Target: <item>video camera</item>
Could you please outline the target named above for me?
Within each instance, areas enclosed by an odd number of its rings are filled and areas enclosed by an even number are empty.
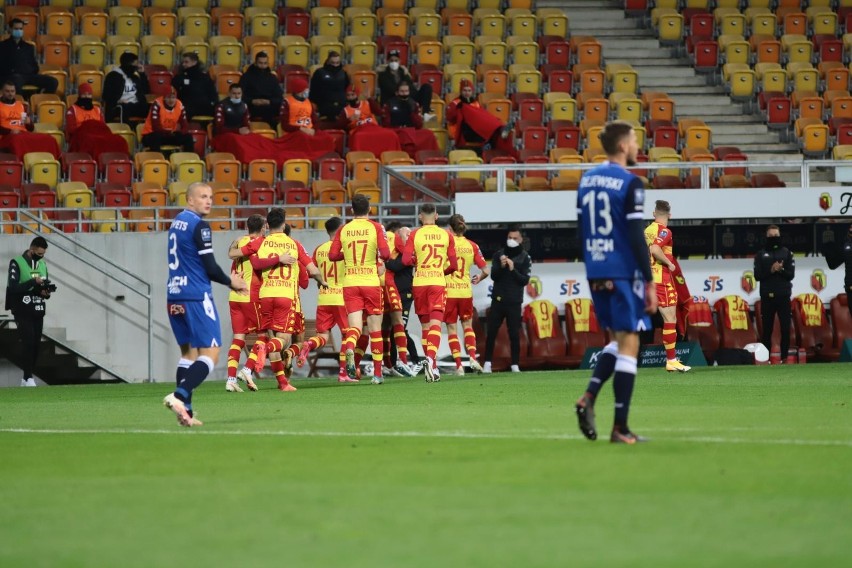
[[[57,286],[48,279],[44,279],[41,283],[37,288],[39,292],[46,291],[51,294],[57,291]]]

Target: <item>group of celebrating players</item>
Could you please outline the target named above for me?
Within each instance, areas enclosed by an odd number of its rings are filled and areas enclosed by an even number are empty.
[[[328,219],[324,225],[330,239],[309,255],[301,244],[289,236],[283,209],[272,208],[265,219],[257,214],[246,219],[248,234],[234,241],[229,250],[233,272],[245,282],[250,294],[232,291],[229,299],[233,338],[228,355],[227,391],[242,392],[240,381],[252,392],[258,389],[253,377],[263,367],[267,355],[281,391],[296,391],[290,380],[294,363],[301,368],[311,352],[328,344],[332,329],[337,325],[342,335],[338,379],[342,383],[360,381],[360,358],[369,350],[372,360],[371,383],[383,384],[385,371],[398,376],[414,376],[423,368],[428,383],[441,380],[436,358],[441,339],[441,326],[446,323],[458,374],[464,374],[456,327],[460,318],[465,328],[464,337],[472,371],[480,371],[472,325],[473,310],[472,286],[489,274],[478,246],[464,237],[466,227],[462,215],[451,216],[449,231],[437,225],[438,214],[433,204],[423,204],[419,217],[422,226],[413,230],[395,223],[386,228],[369,218],[370,204],[367,196],[356,195],[351,202],[353,218],[345,224],[338,216]],[[425,364],[418,368],[408,359],[407,313],[412,301],[423,328],[422,341]],[[315,336],[304,338],[305,318],[301,308],[300,289],[307,289],[310,277],[319,283]],[[244,367],[238,369],[240,357],[249,334],[258,334]],[[413,270],[410,292],[396,280],[410,278]],[[475,264],[483,271],[471,278],[470,265]]]

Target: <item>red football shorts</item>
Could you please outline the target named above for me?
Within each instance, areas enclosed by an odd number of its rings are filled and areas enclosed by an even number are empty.
[[[305,329],[304,322],[304,316],[302,312],[295,310],[291,310],[286,332],[292,335],[297,335],[302,333]]]
[[[429,316],[434,312],[444,312],[446,301],[446,290],[445,286],[431,285],[429,286],[414,286],[412,290],[414,299],[414,303],[415,313],[419,316]]]
[[[351,313],[364,311],[368,315],[383,315],[383,295],[381,286],[352,286],[343,288],[344,303],[347,314]]]
[[[656,284],[656,293],[659,307],[662,308],[676,306],[678,297],[676,289],[673,280],[664,278],[664,282]]]
[[[401,296],[397,287],[395,284],[386,284],[384,288],[384,313],[390,313],[396,311],[402,311],[402,301]]]
[[[229,302],[232,331],[235,334],[248,334],[257,331],[261,323],[261,311],[259,303],[253,302]]]
[[[346,310],[344,306],[322,305],[317,307],[316,318],[316,327],[317,333],[324,333],[329,331],[336,326],[342,331],[348,327],[348,318]]]
[[[457,323],[458,320],[466,321],[472,319],[473,315],[473,301],[472,297],[468,298],[459,298],[447,297],[444,315],[444,322],[451,324]]]
[[[262,326],[263,330],[271,330],[282,333],[292,333],[290,330],[293,325],[291,312],[293,312],[293,299],[276,297],[272,298],[261,298]]]

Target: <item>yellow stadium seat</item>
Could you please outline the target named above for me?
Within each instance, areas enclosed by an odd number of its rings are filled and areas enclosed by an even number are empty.
[[[434,13],[424,13],[416,16],[414,22],[414,34],[421,35],[437,38],[441,36],[442,30],[442,25],[441,16]]]
[[[166,37],[171,41],[177,36],[177,16],[173,13],[158,12],[151,15],[148,20],[148,31],[150,35],[154,35]]]
[[[634,97],[632,98],[623,98],[619,100],[615,107],[616,117],[619,120],[640,122],[643,115],[642,103],[640,99]]]
[[[145,51],[147,63],[163,65],[170,69],[173,65],[175,56],[175,46],[169,37],[157,35],[147,35],[142,37],[141,42],[143,50]]]
[[[810,157],[823,158],[828,152],[830,139],[828,125],[821,124],[809,124],[803,127],[799,141],[801,150],[805,156]]]
[[[292,159],[284,162],[282,176],[284,180],[293,181],[302,181],[306,186],[310,185],[311,176],[312,174],[311,161],[306,159]]]
[[[344,20],[342,14],[332,11],[333,12],[321,14],[314,22],[314,32],[318,35],[328,36],[338,38],[342,37],[344,34]]]
[[[221,152],[211,152],[206,155],[205,159],[210,177],[211,181],[223,182],[228,182],[235,186],[238,185],[241,175],[241,166],[240,162],[236,160],[233,154]]]
[[[129,36],[137,39],[142,36],[143,24],[143,19],[140,13],[136,9],[119,6],[115,6],[110,9],[110,15],[112,19],[113,29],[115,34]]]
[[[277,15],[270,13],[260,13],[252,16],[250,22],[250,35],[273,38],[277,35],[278,21]]]
[[[54,35],[66,39],[70,39],[74,31],[74,16],[71,12],[58,8],[57,10],[44,14],[41,18],[45,20],[45,34]]]
[[[537,43],[523,36],[510,36],[507,40],[507,42],[513,63],[518,64],[527,64],[537,66],[539,61],[539,48]]]
[[[200,182],[204,180],[206,176],[206,171],[205,162],[201,160],[199,156],[192,152],[175,152],[170,155],[169,160],[172,173],[178,180],[188,183]]]
[[[375,15],[371,13],[366,13],[362,14],[358,14],[353,16],[349,24],[350,33],[354,35],[364,36],[374,38],[377,30],[377,19]]]
[[[136,54],[138,57],[141,53],[141,45],[132,36],[116,35],[111,35],[107,37],[107,47],[111,55],[112,60],[114,63],[118,63],[122,54],[128,52]]]
[[[82,208],[87,209],[92,207],[94,203],[94,195],[92,190],[87,187],[85,183],[81,182],[59,182],[56,187],[58,201],[62,207],[73,208]],[[89,212],[84,212],[82,216],[88,217]]]
[[[336,51],[343,54],[344,50],[343,44],[339,41],[337,37],[320,35],[316,35],[311,37],[310,41],[312,49],[316,57],[318,62],[323,63],[327,59],[329,51]]]
[[[487,8],[476,8],[473,13],[474,24],[479,26],[480,35],[494,36],[502,39],[505,33],[505,17],[498,10]]]
[[[168,187],[169,199],[172,204],[177,205],[186,205],[186,193],[188,188],[188,184],[182,181],[172,181]]]
[[[378,183],[380,168],[380,161],[374,158],[365,158],[356,160],[350,169],[352,179],[363,181],[370,181],[375,184]]]
[[[680,44],[683,40],[683,15],[676,13],[668,13],[660,16],[658,24],[658,36],[661,43],[665,45],[673,45]]]
[[[827,8],[819,6],[814,7],[811,1],[811,7],[808,8],[809,11],[815,8],[816,12],[813,15],[811,22],[811,27],[813,35],[836,35],[838,28],[838,15]]]
[[[99,233],[110,232],[124,232],[126,229],[126,224],[123,222],[124,218],[120,211],[115,209],[96,209],[91,212],[90,218],[92,221],[92,230]]]
[[[510,123],[512,108],[512,104],[510,100],[501,98],[499,99],[491,99],[485,106],[486,110],[506,124]]]
[[[508,48],[507,44],[492,36],[481,36],[476,38],[476,46],[480,56],[481,63],[487,65],[495,65],[501,67],[505,67],[507,58]]]
[[[284,62],[290,64],[300,65],[306,68],[310,66],[311,54],[311,45],[300,36],[280,36],[277,41],[279,54],[281,54]]]
[[[509,74],[515,79],[517,92],[526,92],[535,94],[539,94],[541,90],[541,73],[535,69],[521,68],[530,66],[514,64],[509,67]]]
[[[462,36],[445,36],[443,39],[443,44],[447,53],[450,64],[462,65],[473,68],[476,58],[476,47],[469,39]]]
[[[107,125],[113,133],[118,135],[125,139],[125,141],[130,152],[133,152],[136,147],[136,138],[135,133],[131,130],[129,126],[121,123],[107,123]]]
[[[377,48],[376,43],[372,42],[369,38],[361,36],[347,36],[346,50],[349,55],[350,59],[353,64],[365,65],[369,67],[375,66],[377,55]]]
[[[57,99],[56,100],[47,100],[40,102],[34,110],[38,118],[38,122],[42,124],[49,124],[61,129],[64,122],[64,117],[66,109],[65,103]],[[32,108],[35,106],[32,99],[39,96],[35,94],[31,96],[30,104]]]
[[[276,179],[277,167],[275,160],[269,159],[255,159],[250,162],[248,172],[248,179],[255,181],[264,181],[270,184],[271,188]]]
[[[175,43],[176,50],[178,54],[192,53],[196,53],[198,56],[201,63],[205,65],[209,62],[209,45],[202,37],[183,35],[177,37]]]
[[[509,24],[511,35],[521,36],[525,36],[533,38],[536,36],[538,22],[536,16],[531,13],[528,9],[514,8],[506,9],[504,13]]]
[[[137,152],[135,156],[136,169],[140,177],[140,181],[155,183],[164,188],[168,184],[169,178],[170,166],[163,156],[160,152]]]
[[[230,65],[236,68],[241,66],[243,58],[243,50],[242,45],[233,36],[212,36],[209,41],[209,47],[213,52],[216,63],[220,65]]]
[[[106,13],[102,12],[84,13],[79,20],[78,33],[93,36],[102,41],[107,37],[109,19]]]
[[[188,15],[182,22],[183,35],[192,36],[204,39],[205,40],[209,37],[211,28],[210,23],[211,18],[209,14],[203,13],[201,14],[196,14]],[[276,27],[277,25],[277,18],[276,20]]]
[[[52,154],[45,152],[29,152],[24,155],[24,164],[30,183],[46,183],[51,189],[55,189],[59,183],[60,169],[59,161],[55,160]]]
[[[383,35],[394,35],[406,38],[408,37],[409,21],[408,15],[403,13],[394,13],[392,14],[388,14],[384,17],[383,26]]]
[[[460,83],[464,78],[472,82],[470,83],[476,84],[476,73],[467,66],[454,64],[448,64],[443,67],[445,85],[449,85],[449,92],[456,93],[460,92]]]
[[[102,68],[105,64],[106,60],[106,46],[99,38],[89,35],[77,35],[72,38],[72,46],[77,56],[78,63],[93,65],[98,68]]]
[[[420,64],[429,64],[437,66],[441,65],[443,61],[443,45],[437,41],[418,41],[416,49],[417,62]]]

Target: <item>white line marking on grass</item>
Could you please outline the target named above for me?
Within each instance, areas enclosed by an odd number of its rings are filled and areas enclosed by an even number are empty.
[[[372,432],[312,431],[288,431],[284,430],[262,431],[219,431],[201,428],[189,430],[182,429],[53,429],[1,428],[0,433],[51,434],[114,434],[149,435],[185,435],[190,433],[202,435],[245,436],[314,437],[345,438],[349,437],[364,438],[429,438],[519,440],[583,440],[583,436],[568,434],[520,434],[457,432],[382,431]],[[688,436],[675,436],[654,438],[661,442],[679,442],[721,444],[742,444],[825,447],[852,447],[852,440],[766,439],[754,439],[735,437],[711,436],[700,437]],[[664,430],[671,433],[675,430]]]

